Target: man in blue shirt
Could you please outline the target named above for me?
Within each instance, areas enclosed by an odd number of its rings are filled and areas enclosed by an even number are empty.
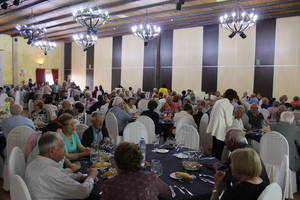
[[[10,111],[12,116],[3,120],[1,124],[2,130],[5,137],[7,137],[7,136],[11,130],[19,126],[27,126],[33,129],[35,129],[35,127],[33,123],[29,118],[22,116],[21,117],[21,113],[23,110],[22,106],[17,104],[14,104],[10,106]]]

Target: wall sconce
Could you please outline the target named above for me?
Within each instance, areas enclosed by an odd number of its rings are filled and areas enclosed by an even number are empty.
[[[44,59],[42,58],[38,58],[36,61],[36,63],[40,66],[44,64]]]

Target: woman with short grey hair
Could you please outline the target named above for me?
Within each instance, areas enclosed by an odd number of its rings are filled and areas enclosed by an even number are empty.
[[[294,122],[295,117],[293,112],[289,111],[284,111],[286,112],[282,112],[280,116],[280,122],[284,122],[289,124],[293,124]]]

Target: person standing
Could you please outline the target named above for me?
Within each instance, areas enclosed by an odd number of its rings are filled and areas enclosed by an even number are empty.
[[[212,155],[220,160],[221,158],[224,146],[224,143],[226,132],[232,125],[233,121],[233,110],[234,108],[232,104],[231,104],[234,100],[238,98],[237,96],[237,92],[235,90],[231,89],[227,89],[224,94],[222,99],[217,100],[214,105],[211,112],[210,119],[207,129],[207,133],[212,133],[210,134],[213,136],[213,140]]]

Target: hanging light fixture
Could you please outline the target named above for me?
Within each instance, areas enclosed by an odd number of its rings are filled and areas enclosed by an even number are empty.
[[[76,43],[77,44],[82,47],[85,52],[87,49],[95,44],[98,38],[96,33],[91,32],[87,32],[87,33],[74,34],[73,37],[73,39]]]
[[[36,47],[42,50],[43,50],[45,56],[46,54],[47,56],[48,51],[52,50],[56,48],[56,43],[52,41],[46,40],[39,40],[37,41],[36,41],[32,44]]]
[[[160,35],[161,29],[159,26],[148,23],[147,24],[143,24],[137,25],[132,26],[131,29],[134,35],[138,37],[139,37],[144,40],[144,46],[147,46],[149,41],[152,40]]]
[[[231,32],[231,34],[229,34],[229,38],[233,38],[236,34],[239,34],[241,38],[245,39],[248,36],[244,33],[255,24],[258,17],[255,13],[253,8],[249,15],[241,6],[238,7],[233,9],[231,13],[229,14],[226,13],[219,18],[220,22],[220,23],[223,27]]]
[[[42,28],[41,26],[33,25],[17,25],[16,28],[19,31],[20,35],[26,39],[28,39],[27,44],[30,45],[40,37],[45,35],[47,31],[46,28]]]
[[[74,20],[78,23],[87,28],[87,30],[91,30],[95,31],[97,27],[106,23],[109,19],[109,13],[106,11],[99,9],[88,8],[84,9],[79,9],[74,11],[73,14]]]
[[[148,11],[146,11],[146,17],[145,22],[141,23],[142,24],[132,26],[131,29],[134,35],[138,37],[139,37],[144,40],[144,46],[147,46],[149,41],[150,41],[159,36],[161,31],[161,29],[159,26],[148,23]]]

